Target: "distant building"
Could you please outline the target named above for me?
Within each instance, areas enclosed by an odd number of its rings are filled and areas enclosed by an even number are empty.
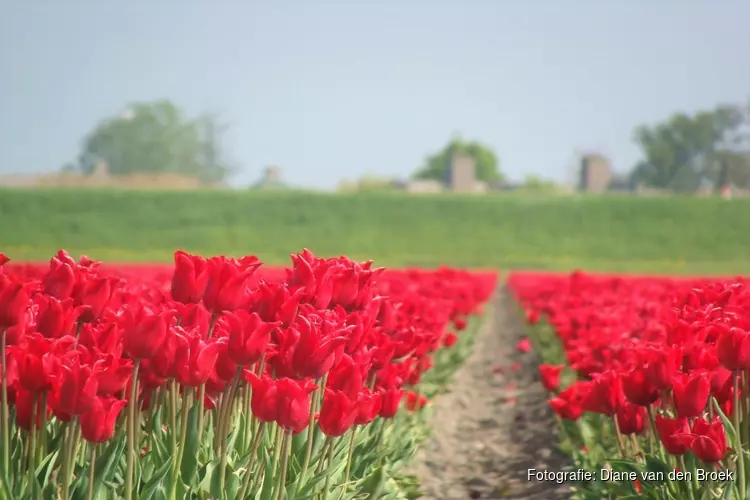
[[[475,161],[471,156],[457,154],[453,156],[447,172],[447,177],[444,181],[451,191],[460,192],[473,192],[477,190],[476,183]]]
[[[445,191],[445,186],[438,181],[432,180],[417,180],[406,183],[403,187],[408,193],[439,193]]]
[[[579,187],[582,191],[596,193],[602,193],[608,190],[612,181],[613,176],[609,160],[603,156],[595,154],[592,154],[583,156],[581,163]]]

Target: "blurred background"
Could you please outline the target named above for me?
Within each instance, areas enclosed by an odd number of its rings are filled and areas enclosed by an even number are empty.
[[[376,259],[380,264],[649,272],[731,274],[750,272],[750,68],[745,62],[750,41],[750,4],[741,0],[676,2],[616,1],[393,1],[344,3],[325,1],[134,1],[117,5],[77,0],[6,3],[0,21],[0,251],[20,260],[45,260],[59,247],[109,261],[167,262],[176,248],[203,253],[256,254],[269,263],[287,263],[289,254],[305,247],[322,254]]]

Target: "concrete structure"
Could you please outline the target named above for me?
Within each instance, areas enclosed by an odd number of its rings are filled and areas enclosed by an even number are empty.
[[[609,160],[603,156],[595,154],[584,155],[581,162],[579,187],[582,191],[596,193],[602,193],[608,190],[613,177]]]
[[[473,192],[477,191],[476,173],[475,170],[476,166],[473,157],[458,154],[453,156],[448,172],[447,178],[445,183],[451,191],[458,192]]]

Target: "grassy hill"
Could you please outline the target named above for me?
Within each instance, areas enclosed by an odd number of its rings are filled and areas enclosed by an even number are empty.
[[[529,196],[410,195],[378,193],[344,195],[291,192],[236,191],[144,192],[120,190],[4,190],[0,191],[0,251],[18,260],[46,260],[58,247],[101,260],[154,262],[169,261],[176,247],[204,254],[256,254],[270,264],[287,264],[288,254],[306,247],[322,255],[346,255],[361,259],[373,259],[384,265],[452,265],[480,267],[558,269],[586,268],[592,270],[686,273],[750,273],[750,199],[724,200],[712,198],[650,198],[595,196],[541,198]]]

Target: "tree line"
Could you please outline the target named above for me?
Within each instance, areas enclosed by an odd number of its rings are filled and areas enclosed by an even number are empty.
[[[98,163],[105,162],[111,175],[122,175],[140,173],[173,173],[197,178],[207,183],[226,181],[238,168],[227,157],[222,141],[228,126],[214,114],[203,114],[197,117],[189,117],[175,104],[167,100],[133,103],[123,113],[104,119],[85,137],[77,160],[62,167],[66,171],[90,174]],[[658,123],[637,127],[632,138],[642,151],[642,159],[630,170],[629,179],[632,184],[678,192],[693,192],[705,186],[717,188],[729,184],[750,189],[750,104],[721,104],[712,109],[691,113],[679,112]],[[415,179],[444,181],[454,154],[468,155],[475,160],[477,180],[491,183],[505,181],[498,157],[490,147],[479,142],[455,137],[440,150],[426,158],[423,165],[411,175]]]

